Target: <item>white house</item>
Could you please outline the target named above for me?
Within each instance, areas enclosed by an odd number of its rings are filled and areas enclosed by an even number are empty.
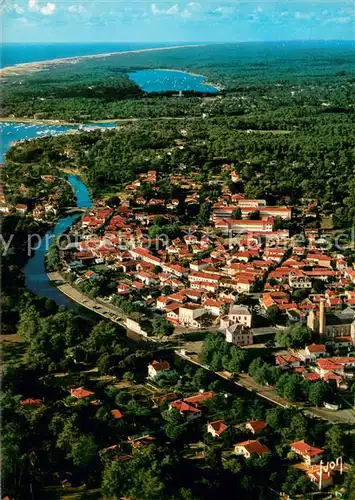
[[[228,426],[222,421],[224,420],[219,420],[217,421],[211,422],[207,424],[207,432],[213,436],[214,437],[220,437],[220,436],[224,431],[228,429]]]
[[[322,457],[324,450],[310,445],[303,440],[301,440],[290,444],[291,450],[302,458],[305,463],[309,465],[319,462]]]
[[[301,289],[306,288],[310,288],[312,287],[312,283],[311,279],[307,276],[300,270],[297,269],[292,271],[289,274],[288,281],[291,288]]]
[[[159,373],[162,371],[171,369],[170,368],[170,366],[168,362],[163,360],[159,361],[154,360],[153,362],[148,365],[148,376],[149,378],[153,378]]]
[[[244,346],[253,344],[253,334],[250,328],[247,327],[238,323],[236,323],[226,328],[225,334],[226,336],[226,342],[231,343],[235,345],[240,345]]]
[[[248,307],[235,304],[234,304],[230,306],[228,317],[232,322],[237,322],[245,326],[250,328],[252,325],[252,314],[248,308]]]
[[[242,455],[246,458],[250,457],[254,454],[261,456],[265,453],[269,453],[270,451],[267,446],[262,444],[257,440],[246,440],[248,441],[241,442],[234,445],[234,452],[238,455]]]
[[[205,310],[203,306],[196,304],[189,303],[182,305],[179,309],[179,324],[186,327],[195,328],[199,328],[201,325],[198,319],[205,314]]]

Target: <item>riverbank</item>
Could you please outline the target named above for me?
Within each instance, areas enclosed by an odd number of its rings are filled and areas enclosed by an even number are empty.
[[[72,126],[78,126],[82,124],[79,122],[69,122],[61,120],[53,119],[40,119],[24,117],[16,117],[10,116],[12,117],[0,117],[0,123],[27,123],[35,125],[49,125]]]
[[[175,120],[186,120],[190,118],[185,116],[177,117],[161,116],[163,117],[144,117],[140,118],[136,117],[126,118],[121,118],[98,120],[97,121],[93,120],[86,124],[74,122],[67,122],[56,120],[52,120],[29,118],[15,117],[17,118],[0,117],[0,123],[28,123],[34,125],[46,125],[69,126],[73,126],[73,127],[82,125],[87,127],[94,126],[98,126],[101,124],[108,124],[112,123],[117,129],[121,123],[127,123],[140,121]],[[40,137],[34,137],[35,140]],[[78,130],[79,132],[82,130]]]
[[[191,44],[189,45],[179,45],[167,47],[161,47],[142,49],[131,50],[118,52],[114,52],[98,54],[78,56],[33,62],[27,63],[22,63],[12,66],[5,67],[0,69],[0,77],[5,78],[11,76],[16,76],[20,74],[37,72],[46,69],[69,63],[74,64],[86,59],[97,59],[128,54],[173,50],[184,48],[199,47],[205,46],[208,44]]]

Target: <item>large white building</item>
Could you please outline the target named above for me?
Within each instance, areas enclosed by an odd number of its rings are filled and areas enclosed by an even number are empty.
[[[260,220],[237,219],[225,220],[219,220],[215,222],[215,228],[221,231],[225,234],[232,232],[246,233],[251,232],[258,232],[265,233],[272,232],[273,228],[274,218],[267,218]]]
[[[179,309],[179,324],[182,326],[192,328],[201,328],[201,323],[199,320],[206,312],[203,306],[196,304],[189,303],[182,305]]]
[[[247,327],[238,323],[234,323],[234,324],[226,328],[225,334],[226,336],[226,342],[242,346],[249,345],[253,344],[253,334],[250,328]]]
[[[229,313],[220,319],[220,328],[225,334],[227,342],[237,345],[249,345],[253,344],[253,334],[251,329],[252,323],[252,314],[247,307],[234,304],[230,306]]]

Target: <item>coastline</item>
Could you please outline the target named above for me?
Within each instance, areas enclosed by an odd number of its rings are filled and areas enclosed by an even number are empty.
[[[90,59],[103,58],[113,56],[138,53],[151,52],[167,50],[172,50],[184,48],[188,48],[205,46],[208,44],[193,44],[189,45],[179,45],[167,47],[159,47],[124,51],[120,52],[114,52],[98,54],[78,56],[63,58],[53,59],[41,61],[24,63],[20,63],[13,66],[8,66],[0,69],[0,77],[4,78],[18,75],[22,73],[30,73],[40,71],[49,67],[69,63],[75,64],[85,59]]]
[[[225,89],[221,85],[213,83],[207,80],[207,77],[203,75],[186,70],[179,69],[163,68],[154,68],[154,71],[167,71],[171,72],[184,73],[193,76],[201,78],[205,81],[201,82],[204,84],[212,87],[219,91]]]
[[[74,126],[87,125],[87,126],[104,124],[110,123],[115,124],[116,128],[127,123],[135,122],[140,121],[145,121],[172,120],[187,120],[186,116],[174,117],[169,117],[163,116],[161,117],[157,117],[151,118],[147,117],[141,118],[136,117],[128,118],[102,119],[104,120],[92,120],[86,124],[81,122],[68,122],[56,120],[48,120],[44,119],[42,120],[33,118],[29,118],[13,117],[12,118],[0,117],[0,124],[8,122],[13,123],[30,123],[36,125],[46,125],[69,126]]]
[[[0,117],[0,123],[7,123],[5,122],[14,123],[30,123],[36,125],[44,125],[73,126],[77,126],[82,124],[79,122],[67,122],[62,120],[50,119],[37,119],[33,118],[15,117]]]

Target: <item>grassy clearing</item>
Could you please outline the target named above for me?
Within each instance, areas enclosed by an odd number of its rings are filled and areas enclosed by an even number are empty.
[[[46,495],[48,494],[47,498],[50,498],[54,500],[58,499],[69,500],[94,500],[103,498],[100,489],[86,489],[86,486],[64,488],[60,486],[56,487],[51,487],[45,488]]]
[[[333,223],[332,216],[323,216],[321,220],[320,226],[321,224],[321,229],[328,230],[330,230],[334,228]]]
[[[23,359],[26,347],[26,343],[24,341],[19,335],[15,334],[0,334],[0,345],[2,357],[2,362],[0,368],[1,371],[8,365],[16,364],[20,363]]]

